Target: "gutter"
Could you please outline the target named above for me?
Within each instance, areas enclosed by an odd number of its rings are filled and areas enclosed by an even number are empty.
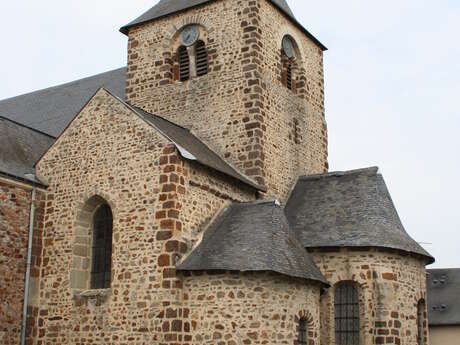
[[[35,186],[32,190],[32,195],[30,208],[29,221],[29,236],[28,241],[27,264],[26,272],[25,289],[24,295],[23,316],[21,332],[21,340],[20,344],[25,345],[26,336],[27,316],[27,312],[29,297],[30,282],[30,278],[32,254],[32,250],[34,229],[35,206],[36,192]]]

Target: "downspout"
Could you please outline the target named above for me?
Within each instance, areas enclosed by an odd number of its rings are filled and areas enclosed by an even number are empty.
[[[29,297],[30,280],[30,276],[32,256],[32,252],[34,229],[35,203],[36,193],[35,186],[32,190],[32,197],[30,209],[29,220],[29,236],[28,241],[27,264],[26,269],[25,290],[24,295],[23,316],[21,334],[21,340],[20,344],[25,345],[26,336],[27,316],[27,312]]]

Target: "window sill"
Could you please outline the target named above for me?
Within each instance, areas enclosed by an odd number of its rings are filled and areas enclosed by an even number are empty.
[[[111,293],[111,289],[107,289],[94,289],[86,290],[74,291],[74,295],[77,297],[86,298],[108,297]]]

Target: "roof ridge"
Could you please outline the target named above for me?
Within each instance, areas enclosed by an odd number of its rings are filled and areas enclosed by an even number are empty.
[[[323,174],[319,174],[307,175],[299,176],[299,180],[316,180],[331,177],[340,177],[354,175],[362,174],[366,174],[370,176],[379,174],[379,170],[380,170],[378,166],[375,166],[371,167],[351,170],[347,171],[340,171],[330,172]]]
[[[181,4],[178,0],[162,0],[133,20],[119,29],[119,31],[128,36],[130,28],[139,26],[145,23],[147,23],[182,12],[204,5],[215,0],[189,0],[185,3]],[[316,44],[321,50],[326,51],[327,47],[322,43],[301,24],[296,18],[286,1],[282,0],[267,0],[272,5],[294,25]],[[167,5],[171,5],[169,9]]]
[[[57,138],[51,135],[41,131],[37,129],[16,121],[0,115],[0,119],[3,120],[10,122],[16,125],[38,133],[48,137],[52,139],[56,140]]]
[[[126,69],[127,67],[125,66],[123,67],[122,67],[103,72],[92,75],[75,80],[59,84],[41,89],[36,90],[28,92],[18,95],[10,97],[4,99],[0,99],[0,103],[11,100],[16,98],[25,96],[37,93],[48,91],[58,88],[71,85],[74,84],[106,74],[121,70],[122,69]]]

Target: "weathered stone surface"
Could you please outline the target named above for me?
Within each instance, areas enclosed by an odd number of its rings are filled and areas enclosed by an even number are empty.
[[[214,2],[131,29],[129,33],[127,89],[126,99],[135,105],[192,129],[194,133],[245,173],[268,187],[268,195],[285,199],[297,176],[325,172],[327,168],[327,138],[324,111],[323,52],[312,40],[307,37],[270,3],[264,0],[246,1],[228,0]],[[209,53],[209,74],[183,82],[174,80],[172,71],[176,60],[176,53],[180,43],[179,30],[190,22],[200,25],[200,39],[205,42]],[[298,45],[294,73],[295,92],[287,89],[281,82],[281,42],[285,34],[291,35]]]
[[[185,310],[189,310],[189,315],[184,318],[183,326],[190,325],[190,331],[184,329],[185,334],[190,336],[191,344],[294,344],[297,339],[297,329],[299,318],[306,318],[309,337],[309,344],[319,345],[319,303],[320,286],[308,284],[304,281],[273,274],[263,273],[251,273],[241,274],[223,273],[217,274],[190,275],[184,278],[184,304]]]
[[[43,264],[40,288],[40,315],[36,320],[37,334],[35,342],[49,344],[69,344],[84,343],[88,339],[95,343],[105,342],[107,335],[114,344],[142,344],[178,338],[176,334],[158,332],[163,323],[162,314],[167,313],[168,305],[180,306],[182,282],[175,274],[175,264],[199,239],[206,223],[229,201],[246,201],[255,199],[255,191],[249,187],[236,185],[230,178],[182,158],[171,142],[137,116],[128,108],[105,91],[101,89],[37,165],[37,174],[49,184],[47,209],[43,237],[44,243],[52,243],[43,253]],[[89,283],[90,257],[84,258],[90,252],[92,212],[104,201],[110,205],[113,215],[112,283],[110,294],[91,296],[83,292],[89,288]],[[177,322],[170,326],[175,329],[182,327]],[[87,249],[81,242],[88,243]]]
[[[388,252],[369,249],[361,250],[343,249],[339,251],[326,251],[314,250],[311,254],[315,262],[332,286],[321,298],[321,344],[334,344],[334,295],[335,287],[341,282],[353,281],[359,284],[360,323],[361,333],[360,345],[384,344],[397,344],[418,345],[417,338],[417,309],[419,301],[426,301],[426,280],[425,263],[418,257],[405,256],[395,252]],[[426,345],[428,334],[426,312],[424,312],[424,336]]]
[[[28,227],[29,212],[31,199],[31,192],[18,186],[10,185],[4,182],[0,182],[0,292],[0,344],[18,344],[20,335],[22,315],[22,308],[24,296],[24,279],[26,266]]]
[[[323,52],[266,0],[226,0],[216,1],[131,29],[129,35],[126,98],[134,105],[189,128],[227,160],[268,189],[267,195],[257,195],[255,190],[211,169],[182,157],[172,142],[133,113],[131,109],[101,88],[36,166],[36,175],[50,186],[38,195],[32,263],[27,343],[35,345],[92,344],[135,345],[148,344],[171,345],[207,344],[211,345],[296,344],[299,320],[306,318],[310,345],[334,345],[334,287],[342,281],[354,281],[360,285],[361,345],[381,344],[416,345],[417,302],[426,297],[425,268],[422,260],[388,251],[335,249],[312,252],[315,263],[333,286],[320,297],[321,285],[265,272],[176,272],[177,263],[198,245],[208,224],[230,202],[244,202],[276,196],[284,202],[297,177],[327,171],[327,129],[324,116]],[[20,329],[29,205],[28,192],[11,183],[0,184],[1,270],[0,294],[2,298],[0,340],[4,344],[17,344]],[[113,216],[111,289],[90,290],[93,213],[104,202],[110,206]],[[174,76],[180,28],[191,23],[198,24],[209,54],[209,74],[180,83]],[[296,41],[292,91],[286,87],[280,42],[287,33]]]

